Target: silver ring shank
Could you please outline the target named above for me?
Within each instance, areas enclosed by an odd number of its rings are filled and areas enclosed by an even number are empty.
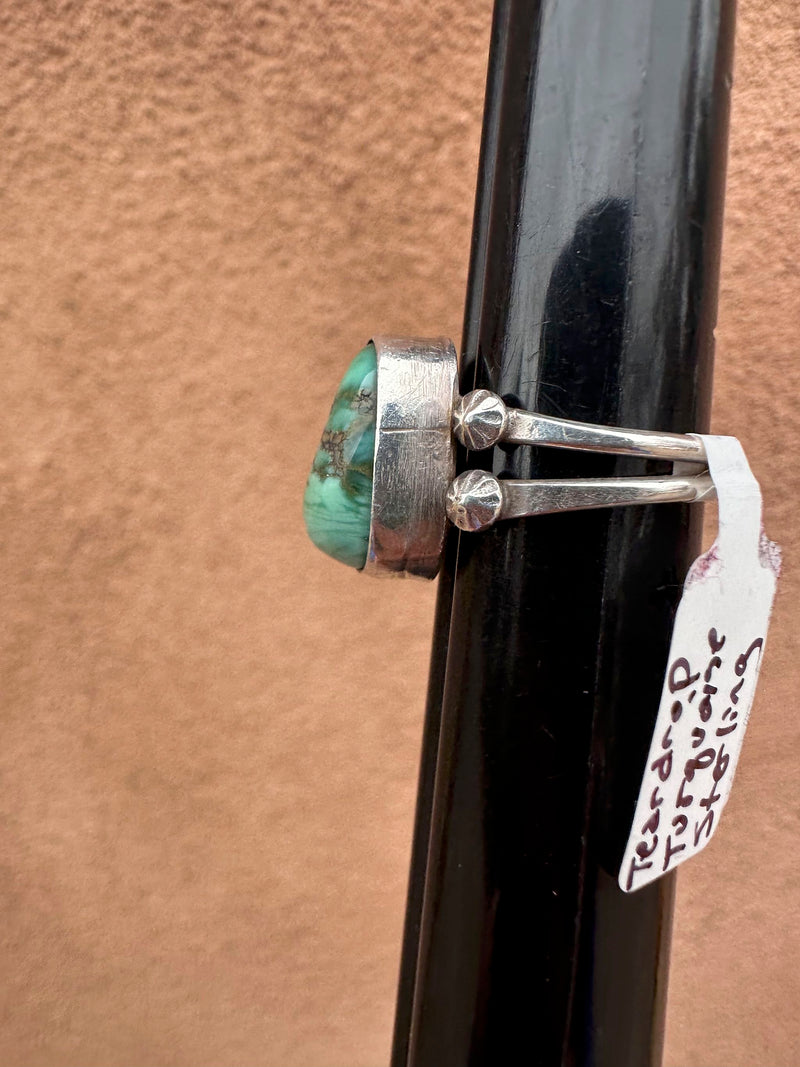
[[[498,519],[510,519],[550,513],[581,510],[609,506],[639,505],[663,502],[697,502],[715,498],[716,492],[709,474],[685,477],[673,476],[614,479],[527,480],[500,480],[502,502]]]
[[[507,407],[505,424],[500,440],[510,444],[535,445],[636,456],[678,462],[706,463],[706,454],[702,441],[694,436],[619,428],[555,418]]]
[[[461,530],[475,532],[486,529],[499,520],[524,518],[539,515],[599,508],[674,502],[698,502],[716,498],[716,490],[709,474],[660,476],[640,478],[563,479],[547,480],[500,480],[488,472],[479,469],[465,471],[452,482],[447,495],[447,511],[449,519]]]

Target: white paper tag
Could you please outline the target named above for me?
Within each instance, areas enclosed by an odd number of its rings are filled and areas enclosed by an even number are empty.
[[[656,724],[633,821],[618,880],[622,891],[633,892],[668,872],[704,848],[715,831],[730,791],[754,695],[780,564],[780,550],[763,533],[761,494],[738,439],[703,435],[711,475],[718,494],[719,530],[714,545],[691,566],[677,612]]]

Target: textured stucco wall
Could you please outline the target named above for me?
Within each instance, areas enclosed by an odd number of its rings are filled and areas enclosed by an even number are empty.
[[[0,1063],[8,1065],[370,1067],[387,1062],[411,823],[433,592],[422,585],[370,583],[326,560],[305,542],[298,507],[307,464],[341,369],[373,329],[459,336],[491,0],[40,0],[3,3],[1,202],[0,349],[3,359],[0,470],[0,677],[3,689],[0,746]],[[766,489],[768,531],[785,545],[787,567],[751,731],[720,837],[680,875],[666,1062],[673,1067],[800,1064],[797,758],[797,466],[796,259],[800,219],[800,10],[793,0],[741,0],[715,408],[716,428],[741,435]]]

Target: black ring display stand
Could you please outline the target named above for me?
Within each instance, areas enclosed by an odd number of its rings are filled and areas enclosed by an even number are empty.
[[[539,517],[503,523],[480,535],[450,534],[439,592],[393,1053],[392,1067],[509,1067],[513,1065],[643,1067],[660,1063],[674,875],[627,896],[615,881],[657,712],[673,617],[687,567],[698,549],[702,509],[670,504]],[[734,4],[718,0],[498,0],[494,18],[462,359],[461,388],[487,387],[515,406],[578,420],[679,432],[708,428],[732,55]],[[469,464],[517,479],[669,473],[660,463],[519,446],[469,456]]]

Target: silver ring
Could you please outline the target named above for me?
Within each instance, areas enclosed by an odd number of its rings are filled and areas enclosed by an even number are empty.
[[[304,514],[310,538],[325,552],[370,574],[435,577],[440,565],[448,520],[464,531],[478,532],[501,520],[592,508],[664,502],[698,502],[715,497],[702,440],[696,436],[609,427],[556,418],[508,407],[499,396],[481,388],[460,398],[457,389],[457,356],[452,342],[445,338],[427,339],[376,337],[355,357],[339,388],[305,489]],[[503,443],[572,449],[671,461],[681,464],[681,472],[659,477],[543,480],[500,480],[484,470],[467,470],[455,477],[456,440],[473,452]],[[697,465],[698,473],[684,473],[684,464]]]
[[[446,498],[455,474],[455,443],[452,430],[453,411],[457,395],[457,356],[452,342],[446,338],[426,340],[377,337],[372,340],[377,358],[376,434],[368,548],[364,571],[370,574],[407,574],[432,578],[438,573],[446,532]]]

